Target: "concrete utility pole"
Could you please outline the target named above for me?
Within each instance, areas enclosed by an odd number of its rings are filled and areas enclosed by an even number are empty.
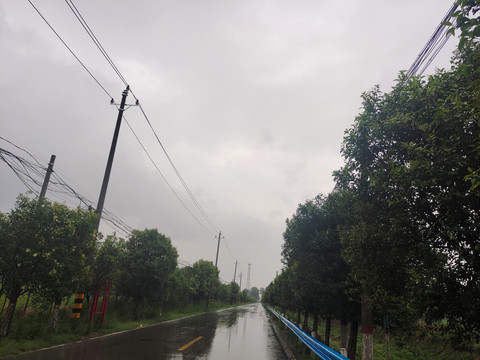
[[[237,263],[238,262],[236,259],[235,264],[235,268],[234,273],[233,282],[236,282],[236,277]]]
[[[249,263],[248,265],[247,280],[246,288],[249,290],[250,290],[250,276],[251,268],[251,264]]]
[[[125,108],[126,99],[129,91],[129,86],[127,85],[126,89],[122,93],[122,97],[120,107],[119,107],[116,125],[113,137],[109,155],[99,198],[96,210],[95,211],[98,216],[97,227],[97,231],[99,227],[106,195],[109,179],[113,162],[116,146],[120,129],[122,119]],[[113,98],[112,103],[113,105]]]
[[[241,271],[239,276],[240,276],[239,292],[240,291],[241,291],[242,277],[243,275]]]
[[[51,155],[50,161],[46,172],[44,180],[39,197],[39,201],[38,206],[42,203],[46,195],[46,193],[50,179],[51,174],[53,171],[53,167],[56,157],[55,155]],[[28,307],[31,295],[31,293],[29,290],[25,303],[23,311],[24,315],[25,314]],[[5,301],[4,304],[5,306]]]
[[[51,155],[50,161],[48,165],[47,171],[45,177],[39,197],[41,201],[45,197],[49,182],[51,174],[53,171],[53,167],[56,157],[55,155]]]
[[[216,256],[215,267],[217,267],[218,259],[219,250],[221,235],[221,231],[220,231],[218,236],[218,240],[217,249]]]

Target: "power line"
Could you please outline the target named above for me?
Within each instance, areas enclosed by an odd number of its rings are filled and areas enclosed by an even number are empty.
[[[192,267],[193,265],[185,260],[178,258],[177,260],[178,264],[183,266],[184,267]]]
[[[235,264],[235,260],[230,260],[233,258],[223,249],[225,248],[221,247],[221,251],[223,255],[228,255],[228,258],[223,261],[226,261],[231,264]]]
[[[29,163],[22,158],[17,157],[12,153],[4,149],[0,149],[0,159],[4,161],[28,189],[33,192],[39,195],[38,191],[28,183],[28,181],[32,182],[36,185],[40,186],[40,182],[32,176],[30,176],[30,172],[38,172],[38,168]],[[9,161],[9,158],[16,160],[17,161]]]
[[[10,151],[0,148],[0,157],[29,190],[38,195],[39,193],[37,188],[42,186],[43,179],[46,168],[33,154],[2,137],[0,139],[6,142],[16,148],[24,152],[35,161],[33,162],[29,161],[22,157],[17,155]],[[49,194],[54,197],[72,205],[72,199],[77,199],[81,203],[88,208],[93,208],[93,202],[82,195],[58,175],[56,170],[52,175],[49,186]],[[128,236],[131,232],[132,228],[122,221],[118,216],[105,209],[105,220],[111,224],[115,228]]]
[[[118,69],[111,58],[107,53],[79,11],[73,3],[73,0],[65,0],[65,1],[74,14],[97,47],[110,65],[124,83],[126,86],[128,84],[124,77]],[[168,160],[185,189],[195,205],[202,215],[213,228],[218,232],[218,227],[213,222],[206,213],[197,200],[184,180],[180,173],[171,159],[152,126],[142,106],[140,104],[140,108],[145,118],[156,138]],[[174,192],[177,197],[185,207],[185,204],[180,199],[175,192]],[[166,181],[165,177],[160,173],[163,179]],[[167,185],[173,190],[167,181]],[[145,152],[145,149],[141,143],[141,145]],[[136,134],[135,137],[139,140]]]
[[[226,281],[220,277],[219,278],[219,279],[222,283],[227,285],[231,283]]]
[[[230,257],[232,261],[232,263],[235,263],[235,258],[230,250],[228,245],[226,239],[224,239],[223,244],[225,244],[226,247]]]
[[[96,36],[93,31],[87,23],[85,19],[80,12],[73,2],[73,0],[65,0],[65,1],[80,23],[87,33],[99,50],[104,57],[120,79],[124,84],[126,86],[128,86],[128,83],[125,78],[106,51],[105,49]],[[135,100],[139,100],[138,99],[131,88],[130,92],[135,99]]]
[[[80,64],[101,88],[109,97],[109,98],[113,99],[113,98],[109,93],[103,86],[89,70],[84,64],[71,49],[55,30],[46,19],[35,6],[31,1],[32,0],[27,0],[36,11],[39,15],[64,45],[70,52]]]
[[[142,106],[140,104],[140,109],[167,158],[174,171],[193,202],[203,217],[212,228],[216,231],[219,229],[207,214],[198,201],[186,183],[161,142],[152,125]],[[72,0],[65,0],[67,4],[91,39],[113,69],[126,86],[128,83],[104,48],[87,23]],[[28,0],[31,5],[60,40],[64,45],[87,72],[113,101],[113,98],[104,87],[96,78],[71,49],[52,26],[30,0]],[[210,232],[193,214],[183,201],[179,198],[178,194],[174,192],[175,196],[180,200],[182,204],[198,223],[208,231]],[[162,177],[173,192],[173,189],[160,172]],[[132,95],[138,100],[131,89]],[[141,144],[142,148],[146,151],[143,145]],[[139,138],[135,135],[135,136],[139,142]],[[156,164],[155,167],[159,170]],[[129,128],[133,131],[131,127]]]
[[[74,14],[82,26],[95,44],[107,61],[123,83],[127,86],[128,84],[124,77],[121,73],[108,54],[85,20],[75,5],[74,6],[73,0],[64,0]]]
[[[219,231],[219,229],[206,213],[197,200],[186,183],[175,165],[169,155],[159,138],[150,121],[141,104],[139,102],[139,107],[155,137],[160,146],[177,176],[195,205],[200,212],[210,225],[215,231]]]
[[[123,118],[130,129],[143,150],[157,171],[170,189],[183,206],[199,225],[203,227],[206,231],[210,232],[213,236],[214,233],[203,224],[199,220],[191,211],[180,197],[167,180],[163,174],[160,170],[151,156],[148,152],[143,144],[129,123],[124,116]]]
[[[422,75],[424,71],[425,71],[447,42],[451,35],[448,31],[448,26],[444,24],[451,23],[454,27],[457,21],[452,16],[457,7],[456,2],[455,2],[444,17],[439,26],[435,30],[433,34],[406,73],[405,83],[415,75]],[[430,55],[430,57],[426,63],[425,62]]]

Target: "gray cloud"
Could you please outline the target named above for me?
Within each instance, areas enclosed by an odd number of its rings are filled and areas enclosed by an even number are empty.
[[[219,261],[222,279],[232,280],[235,260],[239,259],[245,277],[248,263],[252,264],[251,285],[265,287],[281,267],[280,256],[285,221],[295,210],[297,205],[321,192],[327,193],[333,188],[332,171],[341,167],[340,146],[344,131],[353,121],[360,108],[360,94],[378,83],[388,92],[399,70],[409,66],[451,5],[447,0],[404,1],[398,2],[376,0],[358,1],[211,1],[139,2],[86,0],[76,4],[139,98],[158,134],[190,188],[205,210],[226,236]],[[110,105],[108,96],[99,88],[26,2],[2,1],[0,7],[0,134],[47,162],[51,154],[57,154],[55,169],[72,180],[81,191],[96,203],[116,118],[116,108]],[[182,259],[192,263],[200,258],[215,260],[216,231],[207,232],[195,222],[172,193],[142,150],[127,125],[123,123],[105,206],[134,228],[155,228],[171,237]],[[117,101],[124,87],[95,48],[64,2],[34,1],[42,13]],[[132,107],[124,115],[171,185],[197,217],[201,218],[178,181],[138,108]],[[0,211],[7,211],[13,207],[16,195],[27,190],[5,165],[0,165]],[[454,41],[430,67],[447,67]],[[102,225],[103,233],[114,232],[109,226]]]

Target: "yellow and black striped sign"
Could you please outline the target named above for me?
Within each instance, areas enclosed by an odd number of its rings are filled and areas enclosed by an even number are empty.
[[[84,294],[76,294],[72,310],[71,317],[72,318],[80,318],[80,315],[83,305]]]

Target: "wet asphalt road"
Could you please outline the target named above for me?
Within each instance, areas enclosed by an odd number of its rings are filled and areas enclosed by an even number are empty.
[[[21,355],[10,359],[21,360],[127,360],[208,359],[214,360],[235,359],[287,359],[261,304],[252,304],[244,306],[200,315],[143,328],[137,330],[90,340],[87,341]]]

